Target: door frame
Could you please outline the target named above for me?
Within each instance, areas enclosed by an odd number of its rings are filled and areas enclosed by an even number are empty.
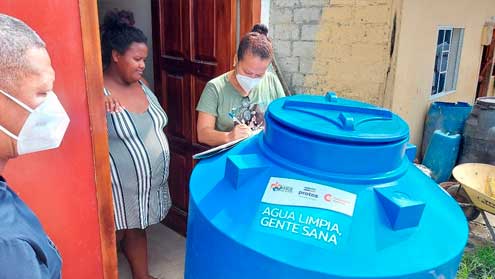
[[[489,45],[482,46],[482,54],[479,73],[478,76],[478,80],[476,92],[476,98],[481,97],[486,97],[489,93],[492,80],[492,76],[494,75],[495,53],[495,28],[491,28],[491,35],[492,39]]]
[[[261,22],[261,0],[240,0],[240,7],[239,11],[240,21],[240,32],[239,37],[246,33],[250,32],[254,24]]]
[[[108,136],[106,122],[106,113],[104,109],[103,88],[103,74],[101,56],[100,36],[97,4],[97,0],[90,1],[84,0],[79,0],[79,4],[82,38],[82,45],[84,56],[86,92],[88,103],[90,130],[93,152],[96,192],[96,196],[98,212],[103,278],[108,279],[118,279],[117,254],[116,248],[115,229],[110,171]]]

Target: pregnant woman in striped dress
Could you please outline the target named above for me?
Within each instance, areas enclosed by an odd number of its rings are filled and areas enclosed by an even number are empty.
[[[111,172],[117,240],[122,242],[122,248],[129,262],[135,279],[150,278],[147,260],[147,242],[145,228],[164,219],[171,205],[167,181],[169,172],[169,149],[167,140],[163,130],[168,120],[157,99],[142,77],[148,52],[145,36],[140,30],[132,26],[134,22],[132,13],[124,11],[112,11],[105,16],[102,28],[102,53],[104,70],[105,98],[110,151]]]

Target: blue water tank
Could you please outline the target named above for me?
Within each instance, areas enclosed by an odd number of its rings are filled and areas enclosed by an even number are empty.
[[[458,157],[461,139],[461,134],[453,134],[445,133],[440,130],[436,130],[431,137],[430,142],[426,151],[422,164],[429,168],[432,172],[432,178],[438,183],[448,181],[451,175]]]
[[[226,153],[201,161],[194,170],[191,177],[185,279],[257,278],[261,279],[300,278],[310,279],[351,278],[454,278],[468,237],[467,222],[459,206],[450,196],[412,164],[408,158],[413,157],[408,147],[409,127],[401,118],[387,110],[363,103],[340,98],[331,93],[324,96],[297,95],[276,100],[269,107],[265,115],[266,127],[263,133],[244,141]]]
[[[470,104],[463,102],[452,103],[448,102],[433,102],[430,106],[426,118],[421,149],[421,153],[424,157],[432,136],[435,130],[439,130],[444,133],[453,134],[462,134],[463,132],[465,123],[472,109]]]

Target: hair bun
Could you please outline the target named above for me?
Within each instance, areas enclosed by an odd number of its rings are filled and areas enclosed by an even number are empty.
[[[127,27],[132,27],[135,23],[134,17],[132,11],[120,10],[114,9],[116,10],[108,11],[105,15],[104,20],[102,28],[105,30],[119,29]]]
[[[255,32],[266,36],[268,35],[268,27],[266,25],[259,23],[257,24],[255,24],[252,29],[251,32]]]

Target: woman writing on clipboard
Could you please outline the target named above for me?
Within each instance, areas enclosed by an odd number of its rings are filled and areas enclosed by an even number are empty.
[[[262,124],[262,113],[268,104],[275,99],[285,96],[283,88],[275,75],[267,71],[273,57],[273,49],[271,41],[267,36],[268,30],[266,26],[261,24],[256,24],[250,32],[241,38],[237,52],[237,62],[234,70],[221,75],[209,81],[203,91],[196,109],[198,113],[197,130],[199,142],[212,146],[216,146],[247,137],[251,135],[252,129]]]

